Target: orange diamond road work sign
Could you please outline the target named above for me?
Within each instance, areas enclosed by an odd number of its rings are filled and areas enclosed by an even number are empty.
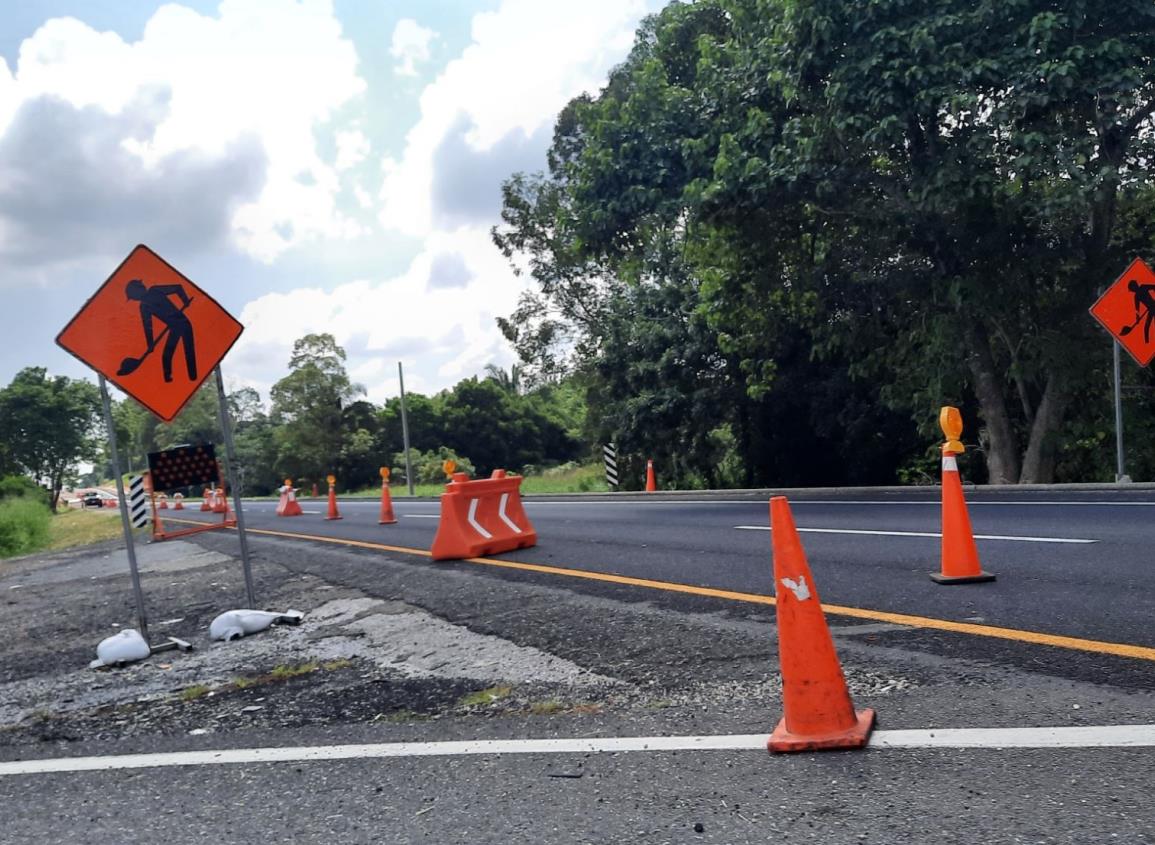
[[[145,245],[138,245],[57,336],[55,342],[168,423],[176,416],[227,353],[243,331],[243,326],[211,297]]]
[[[1141,258],[1136,258],[1122,275],[1110,286],[1090,309],[1092,316],[1117,339],[1140,366],[1146,367],[1155,356],[1155,273]]]

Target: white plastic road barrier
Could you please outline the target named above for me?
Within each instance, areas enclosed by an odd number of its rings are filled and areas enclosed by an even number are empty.
[[[150,647],[139,632],[133,629],[123,629],[117,634],[107,638],[100,642],[97,647],[97,660],[90,663],[90,668],[95,668],[139,661],[149,657],[151,653]]]
[[[228,641],[265,630],[274,624],[299,624],[304,615],[300,611],[290,610],[284,613],[279,613],[248,609],[226,611],[214,619],[210,626],[210,637],[215,640]]]

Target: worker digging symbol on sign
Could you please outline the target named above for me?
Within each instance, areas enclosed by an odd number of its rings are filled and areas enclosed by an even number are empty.
[[[1127,289],[1133,294],[1136,317],[1132,324],[1121,329],[1120,334],[1125,337],[1138,326],[1139,322],[1145,319],[1143,330],[1144,342],[1149,344],[1151,328],[1155,318],[1155,284],[1141,284],[1137,279],[1131,279],[1127,285]]]
[[[128,300],[138,300],[147,348],[144,354],[138,359],[126,359],[119,374],[126,375],[134,371],[153,350],[162,337],[167,335],[162,355],[163,378],[166,383],[172,382],[172,359],[178,345],[183,346],[187,374],[190,381],[197,381],[197,367],[192,324],[184,313],[192,301],[181,285],[177,284],[147,286],[139,279],[133,279],[127,283],[125,290]],[[165,324],[165,328],[154,339],[153,324],[154,318]],[[182,306],[179,310],[170,298],[173,294],[181,299]]]

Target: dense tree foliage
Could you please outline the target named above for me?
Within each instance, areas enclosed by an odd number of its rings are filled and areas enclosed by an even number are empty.
[[[560,113],[545,174],[519,174],[506,182],[496,244],[537,283],[500,327],[521,355],[530,383],[577,371],[590,387],[592,427],[638,454],[664,454],[685,482],[781,484],[896,480],[921,465],[938,406],[957,403],[981,418],[980,449],[993,482],[1050,481],[1057,472],[1102,476],[1102,406],[1093,410],[1073,400],[1101,386],[1111,347],[1085,314],[1097,291],[1152,241],[1152,111],[1155,106],[1155,6],[1138,0],[1055,3],[1048,0],[868,2],[845,0],[707,0],[672,4],[641,26],[634,49],[597,97],[577,97]]]
[[[344,366],[345,352],[330,335],[307,335],[296,342],[287,375],[273,386],[271,408],[267,410],[257,390],[245,386],[226,396],[234,429],[237,480],[246,494],[269,494],[289,478],[301,486],[321,485],[328,474],[337,475],[342,490],[373,488],[380,483],[379,467],[392,467],[394,483],[405,483],[403,442],[399,399],[391,399],[381,406],[357,397],[364,390],[350,381]],[[415,482],[442,481],[441,462],[452,457],[465,472],[487,474],[499,467],[515,471],[552,466],[583,457],[589,452],[583,445],[584,401],[579,390],[566,382],[522,390],[517,373],[490,366],[486,379],[471,378],[433,396],[407,394]],[[130,399],[115,404],[114,415],[124,470],[140,472],[147,467],[147,453],[195,442],[221,443],[216,386],[208,382],[171,424],[163,424]],[[112,477],[111,461],[106,445],[97,462],[95,480]]]

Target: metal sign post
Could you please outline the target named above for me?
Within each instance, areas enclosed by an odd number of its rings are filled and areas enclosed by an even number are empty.
[[[135,549],[134,538],[130,521],[123,479],[121,474],[115,426],[111,408],[111,402],[104,375],[99,374],[99,383],[102,399],[105,422],[108,433],[113,469],[120,505],[120,513],[137,609],[139,631],[146,643],[150,640],[147,624],[147,620]]]
[[[256,607],[250,558],[241,501],[241,493],[235,481],[235,466],[236,462],[234,440],[221,371],[219,365],[215,369],[215,374],[219,404],[219,414],[226,451],[227,481],[232,490],[237,527],[240,543],[242,562],[247,600],[251,609]]]
[[[414,497],[415,491],[411,464],[409,430],[408,426],[404,382],[403,377],[402,362],[398,361],[398,366],[400,386],[401,409],[406,472],[409,495]]]
[[[1118,484],[1131,480],[1125,474],[1123,435],[1123,423],[1121,393],[1121,364],[1120,345],[1119,341],[1113,341],[1113,371],[1116,450],[1117,466],[1115,479]]]

